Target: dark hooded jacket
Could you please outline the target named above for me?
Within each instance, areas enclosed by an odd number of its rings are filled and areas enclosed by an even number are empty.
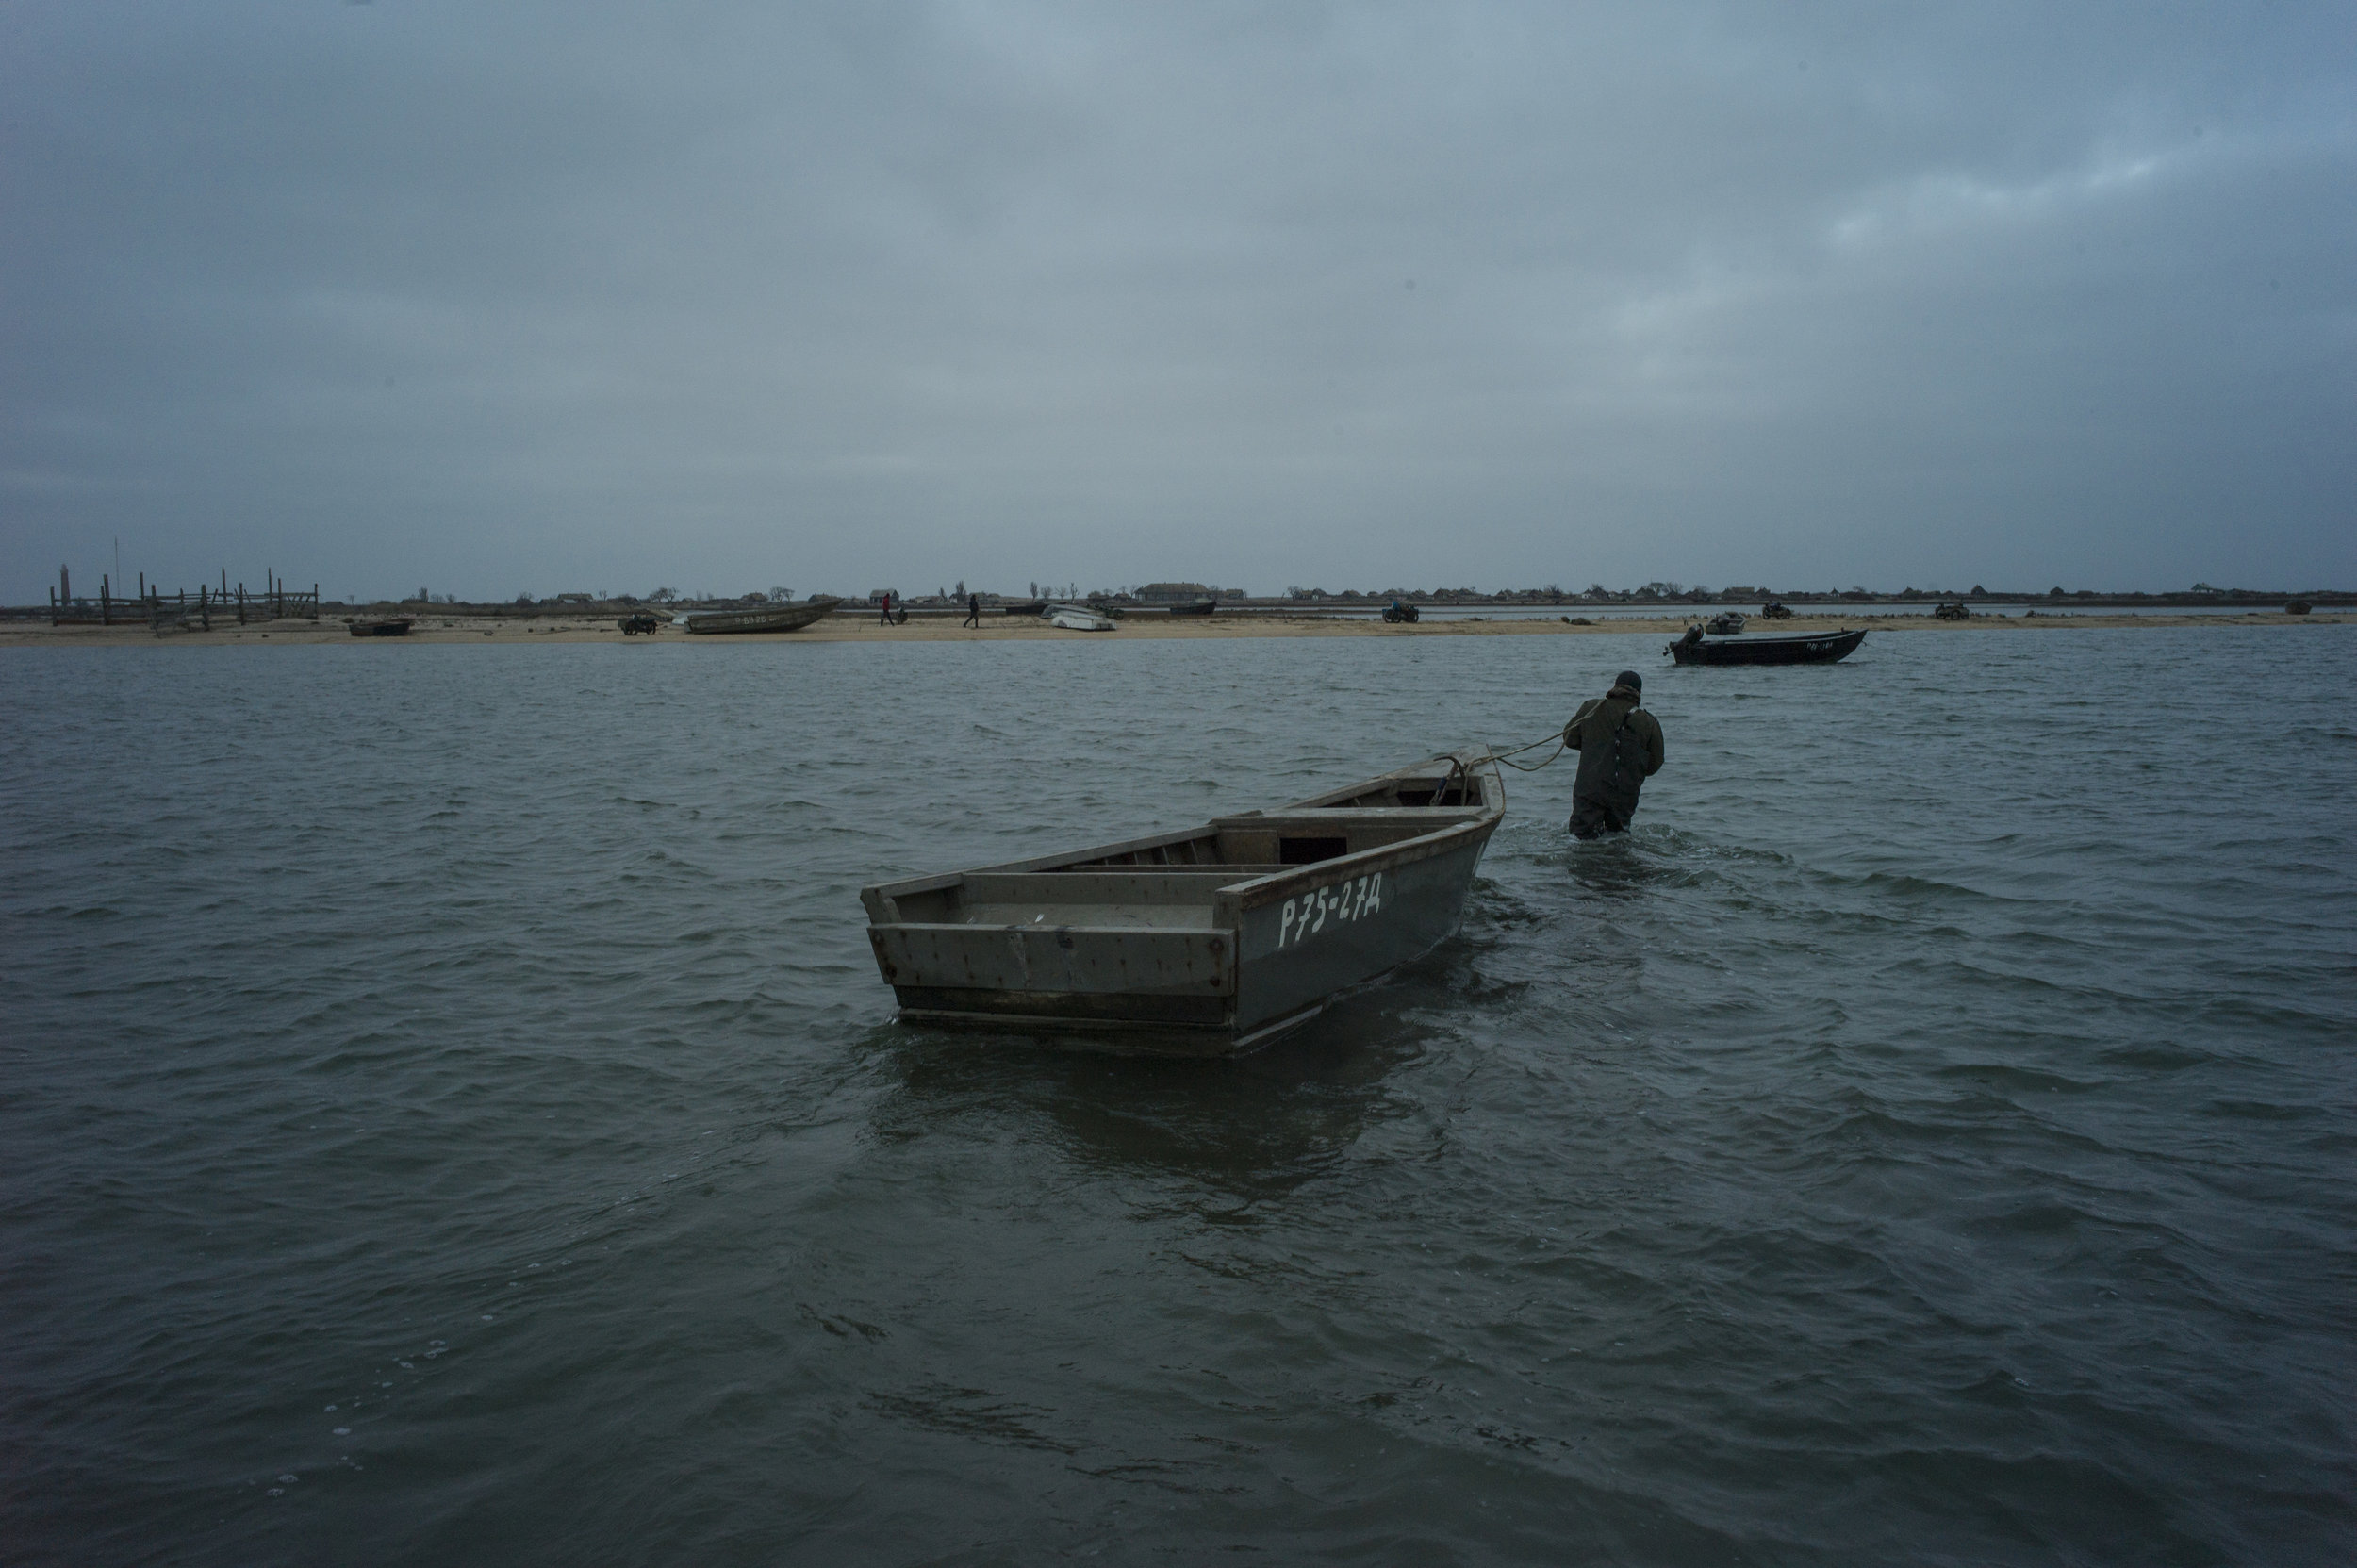
[[[1640,694],[1627,685],[1615,685],[1606,697],[1585,701],[1565,729],[1565,745],[1581,752],[1574,791],[1574,800],[1600,801],[1618,823],[1625,823],[1635,812],[1642,781],[1659,770],[1665,758],[1662,730],[1653,715],[1640,708]]]

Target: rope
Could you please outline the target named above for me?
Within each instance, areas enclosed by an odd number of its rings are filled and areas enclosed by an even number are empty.
[[[1446,758],[1451,767],[1435,797],[1435,802],[1444,799],[1453,784],[1459,789],[1461,800],[1469,794],[1469,774],[1472,767],[1498,761],[1519,771],[1535,772],[1548,766],[1568,748],[1567,732],[1556,732],[1526,744],[1500,752],[1491,752],[1467,760],[1461,760],[1451,754]],[[1556,749],[1539,762],[1528,764],[1512,761],[1515,756],[1547,744],[1552,739]]]
[[[1525,772],[1536,771],[1549,765],[1568,748],[1565,732],[1558,731],[1529,743],[1504,752],[1493,752],[1476,760],[1475,765],[1484,762],[1504,762],[1508,766]],[[1556,748],[1548,756],[1534,764],[1516,763],[1508,759],[1544,744],[1553,739]]]

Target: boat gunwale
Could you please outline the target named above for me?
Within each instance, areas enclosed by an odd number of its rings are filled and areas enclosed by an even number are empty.
[[[1750,647],[1822,642],[1854,635],[1862,637],[1871,628],[1841,627],[1832,631],[1810,633],[1778,633],[1757,635],[1747,634],[1713,636],[1706,635],[1702,645],[1713,647],[1734,645]]]
[[[1106,925],[928,921],[894,919],[870,922],[910,932],[1053,931],[1074,934],[1129,934],[1147,929],[1226,931],[1234,923],[1221,918],[1222,912],[1231,908],[1238,913],[1257,909],[1292,895],[1301,885],[1317,886],[1422,861],[1456,850],[1463,839],[1494,832],[1496,818],[1459,823],[1439,831],[1353,852],[1215,885],[1205,903],[1214,911],[1212,925],[1201,928],[1145,928],[1132,924]],[[901,891],[936,891],[951,883],[945,881],[932,887]],[[981,873],[949,873],[952,879]],[[877,889],[885,898],[898,896]]]
[[[968,877],[985,875],[1119,874],[1126,871],[1218,873],[1226,868],[1214,862],[1123,866],[1093,864],[1108,857],[1196,840],[1224,827],[1279,827],[1293,820],[1326,827],[1356,818],[1386,823],[1438,818],[1428,831],[1339,856],[1248,874],[1211,888],[1215,924],[1232,924],[1244,913],[1287,897],[1303,884],[1312,887],[1449,852],[1470,836],[1486,840],[1502,820],[1505,807],[1503,781],[1494,760],[1468,760],[1461,753],[1450,760],[1470,761],[1463,777],[1484,781],[1482,804],[1412,807],[1289,806],[1219,816],[1195,826],[1069,851],[867,885],[861,890],[872,924],[909,928],[938,926],[961,931],[1026,929],[1020,926],[909,921],[898,917],[896,900],[962,885]],[[1429,766],[1429,760],[1310,799],[1323,801],[1364,792]],[[1063,926],[1064,931],[1118,933],[1138,928]]]

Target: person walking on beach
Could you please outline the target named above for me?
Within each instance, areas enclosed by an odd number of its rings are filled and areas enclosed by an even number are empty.
[[[1653,715],[1641,710],[1641,676],[1633,670],[1623,670],[1606,696],[1585,701],[1564,730],[1565,746],[1580,751],[1569,832],[1583,840],[1625,831],[1636,811],[1643,780],[1657,772],[1665,760],[1662,730]]]
[[[979,592],[970,592],[968,598],[968,610],[966,618],[961,627],[980,628],[979,612]]]
[[[893,594],[887,589],[882,597],[880,624],[887,627],[892,624],[892,607]]]

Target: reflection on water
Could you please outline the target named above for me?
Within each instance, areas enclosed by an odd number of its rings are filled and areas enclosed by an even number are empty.
[[[1650,824],[1633,824],[1629,833],[1605,835],[1591,840],[1570,840],[1562,861],[1574,883],[1587,892],[1613,897],[1636,895],[1675,874],[1660,857],[1661,851],[1675,850],[1657,834],[1639,837]]]
[[[871,1110],[878,1137],[905,1141],[962,1126],[988,1125],[999,1135],[1047,1138],[1075,1164],[1120,1177],[1174,1176],[1235,1199],[1275,1197],[1335,1168],[1371,1117],[1383,1114],[1385,1075],[1392,1065],[1413,1059],[1425,1032],[1385,1015],[1372,1003],[1347,999],[1309,1025],[1245,1057],[1216,1061],[1177,1060],[1046,1048],[1021,1035],[918,1029],[898,1030],[887,1049],[898,1091],[877,1099]]]

